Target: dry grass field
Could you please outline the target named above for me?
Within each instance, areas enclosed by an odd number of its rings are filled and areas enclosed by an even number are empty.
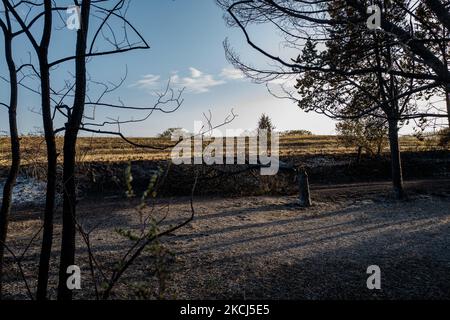
[[[79,139],[78,148],[78,162],[98,162],[102,163],[135,161],[144,160],[148,161],[167,160],[170,154],[170,146],[174,145],[170,140],[158,138],[132,138],[132,142],[142,145],[155,146],[159,148],[168,147],[164,150],[157,150],[145,148],[138,148],[131,145],[119,138],[103,137],[83,137]],[[280,157],[294,157],[307,155],[311,156],[318,155],[342,155],[354,153],[356,152],[355,148],[349,148],[344,146],[339,140],[338,136],[328,136],[312,135],[308,136],[292,135],[282,135],[280,139]],[[31,136],[24,136],[22,139],[23,165],[31,165],[34,163],[45,162],[45,142],[43,137]],[[401,139],[401,150],[414,152],[440,150],[436,136],[431,136],[422,141],[412,136],[403,136]],[[0,140],[0,166],[4,166],[8,164],[10,160],[9,143],[8,138],[2,137]],[[59,136],[57,143],[59,150],[61,150],[63,141]],[[388,151],[386,146],[384,151]]]

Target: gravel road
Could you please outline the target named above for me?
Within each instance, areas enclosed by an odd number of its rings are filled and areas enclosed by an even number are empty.
[[[164,298],[211,299],[360,299],[450,299],[450,181],[444,180],[407,182],[409,197],[406,201],[396,201],[389,196],[389,183],[324,186],[313,186],[314,207],[307,209],[298,208],[295,197],[202,198],[195,201],[196,218],[190,225],[172,234],[163,241],[163,246],[173,252],[174,258],[167,260]],[[120,255],[132,244],[116,232],[116,228],[139,231],[141,216],[128,202],[111,199],[95,200],[80,203],[80,220],[87,229],[96,227],[91,236],[94,253],[105,270],[112,267]],[[112,297],[119,299],[153,297],[157,294],[155,277],[151,267],[154,257],[147,252],[125,275]],[[17,252],[24,248],[41,224],[38,211],[22,210],[14,213],[8,245]],[[157,216],[168,214],[165,225],[176,223],[190,214],[189,198],[171,202],[166,198],[156,206],[153,214]],[[6,293],[9,298],[26,298],[26,293],[13,259],[8,255]],[[83,272],[83,289],[76,294],[76,298],[94,298],[94,290],[90,279],[85,244],[78,238],[78,262]],[[38,237],[24,256],[22,264],[30,284],[34,288],[40,242]],[[366,289],[367,269],[371,265],[378,265],[381,269],[382,289],[373,291]],[[51,288],[55,288],[59,245],[57,241],[52,262]],[[58,216],[54,239],[60,238],[60,219]]]

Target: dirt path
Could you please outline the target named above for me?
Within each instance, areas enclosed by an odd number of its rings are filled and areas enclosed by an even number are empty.
[[[196,217],[193,223],[167,238],[162,245],[174,252],[174,259],[168,259],[166,298],[211,299],[223,298],[270,299],[381,299],[450,298],[450,180],[407,182],[410,199],[400,202],[389,197],[390,183],[313,186],[314,206],[309,209],[298,208],[293,197],[202,198],[195,201]],[[86,228],[97,227],[92,237],[94,251],[100,263],[106,268],[112,268],[118,256],[132,244],[117,233],[114,229],[139,230],[141,216],[127,202],[104,200],[80,204],[80,218]],[[146,253],[126,275],[115,294],[115,298],[130,298],[155,296],[157,286],[152,267],[154,261],[150,253]],[[15,212],[9,245],[17,250],[24,247],[31,236],[40,226],[39,215],[28,211]],[[188,216],[190,211],[188,198],[171,202],[167,198],[156,206],[155,215],[163,215],[170,209],[166,224],[173,224]],[[88,263],[84,244],[80,240],[77,261],[85,273],[83,289],[75,295],[79,298],[93,298],[93,288],[88,275]],[[16,268],[9,257],[9,275],[6,290],[15,298],[25,297],[23,285],[19,280]],[[24,257],[23,264],[32,285],[37,266],[39,245],[37,240]],[[366,286],[367,268],[371,265],[379,265],[382,271],[382,291],[369,291]],[[52,262],[52,287],[56,287],[56,275],[59,246],[57,242]],[[60,238],[60,222],[58,219],[55,238]]]

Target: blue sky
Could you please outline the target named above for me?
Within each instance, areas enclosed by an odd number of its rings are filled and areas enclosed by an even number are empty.
[[[117,103],[118,99],[131,106],[151,106],[156,98],[154,92],[163,89],[169,79],[175,89],[185,87],[184,104],[175,114],[154,114],[146,122],[122,127],[123,132],[130,136],[152,136],[170,127],[182,127],[192,131],[195,121],[202,120],[202,113],[212,111],[213,122],[220,123],[232,109],[239,117],[227,128],[244,129],[254,129],[259,116],[264,112],[271,117],[278,130],[299,129],[306,129],[318,134],[334,134],[334,123],[325,117],[315,114],[306,114],[300,110],[290,101],[277,99],[271,96],[264,85],[255,84],[244,78],[226,60],[222,43],[226,37],[245,61],[264,65],[265,61],[245,44],[243,36],[239,30],[227,27],[222,17],[223,13],[213,0],[153,0],[149,1],[133,0],[128,14],[129,18],[150,44],[151,49],[95,59],[88,66],[90,76],[95,80],[118,82],[128,69],[126,81],[119,90],[107,96],[106,101]],[[22,133],[41,131],[41,120],[40,115],[29,110],[39,110],[39,97],[21,90],[20,98],[20,128]],[[73,52],[73,48],[75,32],[63,28],[54,34],[51,51],[53,59]],[[255,40],[270,47],[275,53],[280,50],[278,37],[275,31],[264,26],[254,31]],[[103,120],[107,117],[123,120],[139,117],[139,114],[124,112],[97,110],[96,115],[99,120]],[[68,63],[53,72],[53,84],[55,88],[71,75],[67,74],[74,65]],[[22,61],[27,61],[29,48],[24,38],[19,38],[15,44],[16,52],[20,52]],[[7,128],[6,111],[0,108],[0,124],[2,131]],[[4,61],[0,60],[0,72],[5,75]],[[2,82],[0,88],[2,92],[8,89]],[[2,93],[0,100],[6,96]]]

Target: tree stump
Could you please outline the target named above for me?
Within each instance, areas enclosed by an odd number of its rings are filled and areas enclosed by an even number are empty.
[[[312,203],[310,193],[309,180],[307,172],[303,169],[299,169],[298,172],[299,193],[299,202],[300,206],[304,207],[308,207],[312,206]]]
[[[359,146],[357,152],[357,161],[356,159],[357,164],[360,164],[361,162],[363,147]]]

